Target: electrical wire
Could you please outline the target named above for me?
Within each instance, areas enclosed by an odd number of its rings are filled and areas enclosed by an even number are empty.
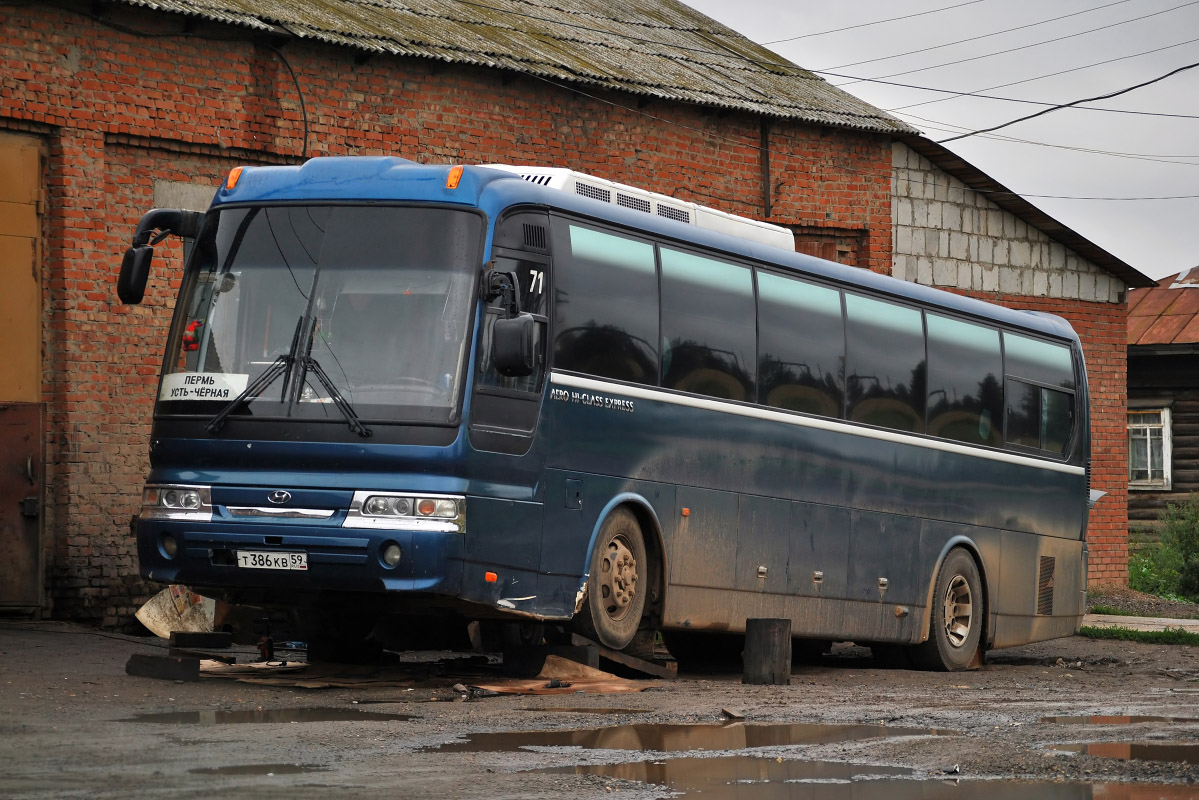
[[[1163,75],[1121,90],[1089,98],[1085,98],[1052,107],[997,125],[963,134],[939,141],[938,143],[942,144],[983,133],[995,131],[1009,126],[1083,103],[1119,96],[1161,81],[1185,71],[1199,67],[1199,62],[1177,68]]]
[[[1155,53],[1198,42],[1198,38],[1154,49],[1109,59],[1102,61],[1020,80],[991,86],[975,91],[982,92],[1023,84],[1116,62]],[[946,97],[914,103],[903,106],[885,109],[888,113],[892,113],[911,108],[948,101],[957,98],[951,97]]]
[[[762,42],[766,46],[851,30],[858,29],[891,22],[905,20],[937,13],[975,4],[985,0],[968,0],[970,1],[953,5],[916,13],[839,28],[795,36],[787,38]]]
[[[839,69],[884,61],[945,48],[960,44],[976,41],[1016,31],[1034,27],[1100,10],[1133,1],[1131,0],[1115,0],[1115,2],[1028,24],[967,38],[887,56],[832,66],[826,69]]]
[[[267,43],[266,47],[277,56],[286,68],[292,79],[300,102],[303,125],[303,133],[301,159],[307,160],[309,133],[309,126],[308,117],[304,95],[296,74],[287,59],[279,49]]]
[[[761,152],[767,149],[758,145],[671,120],[600,97],[567,84],[528,72],[528,76],[568,92],[641,116],[669,125],[698,133],[708,138],[729,143],[741,149]],[[990,195],[1018,196],[1024,198],[1070,200],[1109,201],[1146,201],[1192,199],[1199,199],[1199,194],[1156,196],[1075,196],[1028,193],[1009,190],[992,190],[970,187],[965,187],[979,194]],[[855,170],[851,168],[846,171],[866,177],[876,176],[877,172],[862,170]],[[909,183],[933,187],[939,184],[909,179]],[[787,155],[772,151],[773,155],[785,157]],[[728,198],[712,198],[728,202]]]
[[[1058,103],[983,94],[979,91],[967,92],[948,90],[925,86],[875,79],[863,78],[836,73],[822,73],[838,77],[853,77],[857,80],[877,84],[964,97],[971,97],[1031,105],[1050,107],[1058,107]],[[1184,119],[1199,119],[1199,115],[1178,114],[1165,112],[1152,112],[1102,107],[1079,107],[1075,110],[1092,111],[1141,116],[1147,116]]]
[[[1029,49],[1078,37],[1120,26],[1128,23],[1171,12],[1186,7],[1199,4],[1199,0],[1190,0],[1190,2],[1168,9],[1128,20],[1029,44],[947,62],[925,67],[891,73],[876,77],[883,78],[891,78],[980,60],[996,56]],[[839,87],[851,85],[857,81],[851,81],[846,83],[832,85]],[[829,69],[838,69],[848,65]]]
[[[979,134],[979,138],[993,141],[1051,148],[1091,155],[1099,155],[1175,165],[1199,166],[1199,154],[1189,155],[1171,155],[1136,153],[1088,148],[1044,142],[996,134]],[[926,118],[900,111],[903,116],[909,116],[927,124],[921,127],[946,133],[969,132],[969,128],[951,123]],[[1198,159],[1193,162],[1187,159]]]

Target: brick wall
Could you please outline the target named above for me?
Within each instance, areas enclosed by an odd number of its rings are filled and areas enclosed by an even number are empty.
[[[1092,584],[1128,584],[1127,562],[1126,305],[1127,288],[1122,281],[1064,247],[942,171],[907,146],[897,143],[894,148],[895,196],[894,208],[894,276],[1012,307],[1054,313],[1068,320],[1083,341],[1091,400],[1092,487],[1108,493],[1091,512],[1088,534],[1089,552],[1089,579]]]
[[[35,4],[0,7],[0,129],[36,133],[46,144],[44,239],[44,390],[48,421],[46,537],[50,600],[55,615],[120,623],[143,602],[150,589],[139,580],[127,521],[136,510],[147,465],[149,424],[162,347],[181,267],[177,242],[159,249],[153,278],[143,306],[119,306],[112,283],[135,224],[163,182],[215,184],[236,163],[296,163],[305,151],[300,96],[283,61],[270,49],[247,42],[221,41],[242,32],[191,20],[183,37],[184,18],[120,6],[79,4],[79,12]],[[589,97],[520,74],[378,55],[359,64],[357,51],[292,41],[281,49],[298,78],[307,112],[308,155],[393,154],[424,162],[528,163],[568,167],[760,219],[768,198],[763,184],[761,120],[757,117],[586,89]],[[827,230],[859,240],[858,262],[881,272],[891,265],[891,146],[884,136],[776,121],[768,128],[771,221],[809,231]],[[140,35],[97,22],[92,11],[111,21]]]

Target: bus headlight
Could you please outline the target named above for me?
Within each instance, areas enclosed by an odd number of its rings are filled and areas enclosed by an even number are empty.
[[[140,517],[153,519],[210,521],[212,517],[211,494],[210,487],[190,485],[161,485],[149,484],[144,487]]]
[[[343,527],[452,532],[463,532],[465,527],[465,498],[460,496],[403,494],[387,492],[360,491],[355,493]]]

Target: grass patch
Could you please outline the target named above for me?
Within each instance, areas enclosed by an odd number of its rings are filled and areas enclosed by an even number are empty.
[[[1082,626],[1078,634],[1087,638],[1130,641],[1151,644],[1158,644],[1199,646],[1199,633],[1192,633],[1180,628],[1167,628],[1161,631],[1142,631],[1121,627],[1104,627]]]
[[[1122,616],[1129,616],[1128,613],[1120,609],[1109,606],[1101,605],[1093,605],[1087,613],[1099,615]],[[1138,614],[1135,616],[1143,616],[1142,614]]]

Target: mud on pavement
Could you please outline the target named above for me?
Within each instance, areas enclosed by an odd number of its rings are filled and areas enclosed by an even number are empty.
[[[795,667],[789,686],[742,686],[737,672],[689,673],[635,693],[476,696],[452,674],[429,674],[404,686],[373,683],[319,689],[254,685],[219,678],[183,683],[128,676],[123,669],[131,654],[165,654],[157,642],[61,624],[4,622],[0,635],[0,796],[16,798],[271,797],[383,796],[411,798],[646,798],[675,796],[758,798],[1143,797],[1199,798],[1199,653],[1189,648],[1070,638],[992,653],[983,670],[942,674],[880,668],[865,649],[840,646],[817,664]]]

